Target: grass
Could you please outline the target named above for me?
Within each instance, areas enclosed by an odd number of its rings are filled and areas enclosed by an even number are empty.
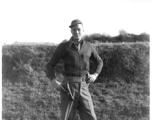
[[[95,83],[90,85],[89,88],[93,101],[95,110],[98,120],[149,120],[149,43],[116,43],[112,44],[106,43],[102,43],[96,46],[97,51],[102,58],[104,62],[104,66],[102,71]],[[52,54],[56,46],[38,45],[19,45],[15,46],[3,46],[3,57],[2,59],[3,67],[2,93],[3,111],[2,109],[3,120],[59,120],[60,116],[60,95],[59,91],[54,89],[50,81],[46,76],[45,71],[45,66]],[[30,66],[32,70],[25,68],[25,66]],[[29,58],[33,63],[28,63]],[[59,65],[59,69],[63,69],[61,65]],[[79,120],[79,116],[77,115],[77,120]]]

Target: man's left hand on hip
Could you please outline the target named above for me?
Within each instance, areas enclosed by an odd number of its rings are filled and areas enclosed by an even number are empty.
[[[88,83],[94,82],[96,79],[98,75],[99,74],[94,73],[96,74],[88,74],[88,77],[86,81]]]

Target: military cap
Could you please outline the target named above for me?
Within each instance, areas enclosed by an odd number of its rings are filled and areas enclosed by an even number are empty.
[[[76,19],[72,21],[70,26],[69,27],[71,28],[76,25],[78,24],[82,24],[82,22],[78,19]]]

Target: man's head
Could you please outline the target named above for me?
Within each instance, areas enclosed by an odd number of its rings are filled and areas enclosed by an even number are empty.
[[[72,21],[70,26],[69,27],[71,28],[71,32],[73,36],[73,38],[79,41],[81,40],[82,36],[84,31],[82,22],[79,20],[77,19]]]

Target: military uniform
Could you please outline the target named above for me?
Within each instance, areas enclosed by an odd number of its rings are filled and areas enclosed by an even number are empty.
[[[86,75],[88,74],[90,66],[89,64],[89,60],[92,59],[93,61],[97,63],[97,68],[95,72],[95,73],[99,74],[102,68],[103,64],[102,60],[97,53],[93,46],[88,42],[84,40],[81,40],[79,44],[76,44],[71,37],[69,41],[62,43],[57,47],[51,59],[47,65],[48,75],[50,79],[54,79],[55,75],[54,68],[58,62],[62,59],[64,63],[64,71],[63,76],[64,74],[64,79],[62,83],[62,88],[60,92],[61,96],[61,119],[64,120],[73,120],[77,109],[79,111],[80,117],[83,120],[96,120],[96,116],[94,111],[92,99],[88,89],[88,85],[86,82]]]

